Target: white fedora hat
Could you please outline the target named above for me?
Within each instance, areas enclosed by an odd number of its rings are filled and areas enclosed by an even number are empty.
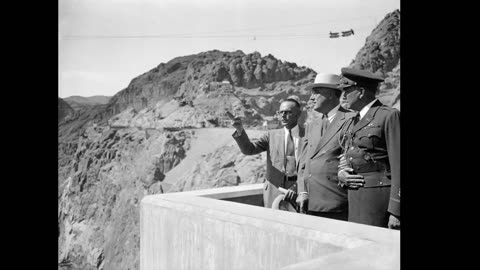
[[[312,88],[317,87],[323,87],[341,91],[341,90],[337,88],[339,86],[341,77],[339,75],[327,73],[320,73],[316,75],[316,76],[313,84],[307,85],[306,90],[310,91]]]

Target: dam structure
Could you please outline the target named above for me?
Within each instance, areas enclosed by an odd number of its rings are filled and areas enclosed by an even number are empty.
[[[141,202],[140,217],[140,270],[167,269],[274,269],[289,270],[326,269],[336,270],[343,269],[393,270],[400,269],[400,231],[279,210],[263,208],[263,195],[264,183],[144,196]]]

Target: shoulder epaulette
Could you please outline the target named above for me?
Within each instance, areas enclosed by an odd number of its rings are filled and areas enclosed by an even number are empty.
[[[394,111],[398,111],[398,109],[385,105],[381,105],[379,109],[381,109],[392,112]]]

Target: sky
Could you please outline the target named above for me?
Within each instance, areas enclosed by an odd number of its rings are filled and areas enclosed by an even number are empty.
[[[240,50],[247,54],[257,51],[263,56],[271,54],[278,59],[311,68],[318,73],[339,73],[341,68],[350,64],[364,44],[366,39],[378,23],[389,13],[400,8],[400,0],[59,0],[58,33],[58,73],[59,97],[80,96],[87,97],[97,95],[112,96],[127,87],[132,79],[175,57],[189,55],[211,50],[230,51]],[[329,38],[329,32],[345,31],[354,29],[354,35],[333,39]]]

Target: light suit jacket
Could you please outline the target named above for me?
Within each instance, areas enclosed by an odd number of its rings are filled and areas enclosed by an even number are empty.
[[[251,142],[244,129],[241,135],[239,135],[235,132],[232,136],[237,143],[242,153],[246,155],[254,155],[266,151],[267,153],[267,159],[266,176],[263,195],[264,199],[264,206],[270,208],[274,199],[279,195],[283,194],[278,190],[278,186],[287,189],[292,187],[296,192],[296,181],[291,181],[285,182],[284,179],[285,171],[284,167],[285,151],[285,132],[283,128],[280,129],[269,130],[263,136],[258,139],[253,139]],[[297,144],[301,142],[301,138],[304,136],[305,130],[303,127],[299,126],[299,135],[300,139],[297,142]],[[297,156],[299,156],[298,145],[295,147],[297,150]],[[297,166],[300,159],[296,158]]]

